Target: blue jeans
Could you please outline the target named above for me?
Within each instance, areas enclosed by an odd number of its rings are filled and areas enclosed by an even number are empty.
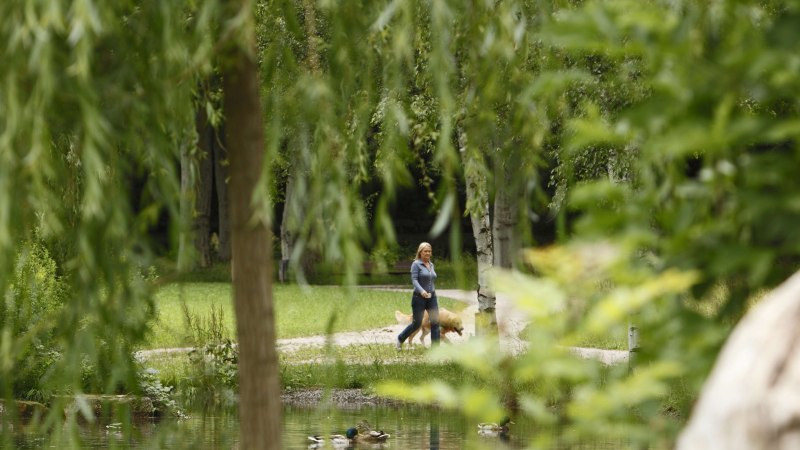
[[[412,306],[412,323],[403,330],[398,337],[399,342],[405,342],[409,335],[421,327],[424,313],[427,309],[429,315],[431,327],[431,344],[439,344],[440,338],[439,313],[437,296],[434,292],[429,300],[424,298],[421,295],[415,292],[412,297],[411,308]]]

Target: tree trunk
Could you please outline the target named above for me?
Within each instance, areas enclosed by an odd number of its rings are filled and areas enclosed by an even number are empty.
[[[488,196],[480,200],[484,206],[482,211],[477,214],[470,213],[470,217],[476,246],[478,269],[478,315],[476,319],[476,334],[494,334],[497,330],[497,321],[495,312],[496,306],[496,297],[493,291],[488,287],[488,274],[493,266],[492,235],[489,214]],[[467,181],[467,195],[470,195],[470,181]]]
[[[281,283],[288,281],[288,274],[289,264],[293,250],[295,236],[292,231],[295,223],[297,219],[292,217],[292,204],[294,192],[295,178],[290,165],[288,172],[284,198],[284,206],[280,229],[281,251],[281,259],[278,274]],[[306,62],[309,72],[316,77],[320,71],[320,65],[318,53],[318,39],[316,28],[315,0],[303,0],[303,9],[305,30],[308,41],[307,46],[307,58]]]
[[[507,180],[509,175],[507,168],[504,164],[498,171],[498,175],[495,179],[495,200],[494,204],[493,239],[494,265],[500,267],[509,269],[513,267],[518,245],[515,239],[515,235],[518,219],[518,203],[515,198],[512,198]]]
[[[228,167],[229,163],[223,137],[225,132],[221,130],[215,130],[213,145],[214,159],[215,186],[217,191],[218,211],[218,257],[220,261],[228,262],[231,258],[231,239],[230,220],[228,202]]]
[[[178,233],[178,248],[177,265],[179,271],[185,271],[190,270],[194,267],[195,255],[191,230],[193,222],[194,198],[194,192],[193,187],[195,183],[193,175],[193,160],[190,154],[190,145],[187,140],[182,146],[180,153],[181,190],[180,197],[180,223]]]
[[[689,421],[678,441],[677,450],[787,450],[800,448],[800,351],[800,326],[800,271],[775,290],[744,317],[727,340],[703,389]]]
[[[287,281],[289,263],[293,248],[294,237],[292,233],[292,225],[290,224],[291,216],[290,210],[292,198],[294,191],[294,176],[290,173],[287,177],[285,192],[285,199],[280,230],[281,252],[281,260],[279,270],[279,279],[282,283]]]
[[[214,131],[208,122],[206,114],[203,108],[198,108],[195,117],[196,130],[198,138],[197,147],[197,174],[194,185],[194,209],[192,217],[192,228],[194,247],[196,251],[197,263],[202,268],[211,267],[210,231],[211,199],[213,188],[213,157],[212,148]]]
[[[265,143],[262,112],[259,96],[258,68],[253,56],[256,52],[253,24],[249,19],[244,25],[248,48],[233,47],[227,56],[227,64],[223,69],[224,109],[230,167],[230,183],[229,187],[232,240],[232,280],[239,349],[239,407],[241,438],[240,448],[250,450],[281,449],[281,404],[271,279],[271,236],[265,218],[255,216],[253,193],[262,174]]]
[[[304,20],[306,35],[308,39],[307,52],[307,63],[309,70],[312,75],[317,75],[320,70],[319,58],[318,54],[317,43],[318,38],[316,30],[315,5],[316,0],[304,0]]]
[[[470,216],[476,247],[478,271],[478,312],[476,316],[476,334],[494,334],[497,330],[497,323],[495,311],[496,303],[495,295],[488,286],[488,274],[493,266],[493,248],[492,229],[489,211],[490,211],[485,177],[469,169],[469,164],[467,150],[467,137],[464,131],[459,128],[458,133],[459,150],[465,167],[465,176],[467,203],[476,207],[470,208]]]

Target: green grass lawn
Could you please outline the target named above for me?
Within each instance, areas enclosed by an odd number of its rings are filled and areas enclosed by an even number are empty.
[[[410,311],[410,292],[399,292],[365,289],[350,289],[338,287],[319,286],[303,287],[295,285],[276,285],[273,292],[276,314],[278,338],[289,338],[325,334],[329,323],[334,318],[332,331],[360,331],[395,324],[394,311],[399,309],[405,312]],[[188,282],[167,285],[158,291],[155,298],[158,317],[145,348],[179,347],[192,345],[186,330],[185,321],[181,304],[185,302],[189,311],[204,318],[210,314],[212,305],[223,312],[225,325],[231,338],[235,338],[234,321],[230,283]],[[439,306],[454,310],[462,310],[466,304],[440,297]]]

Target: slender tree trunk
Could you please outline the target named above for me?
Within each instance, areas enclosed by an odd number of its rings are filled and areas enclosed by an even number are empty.
[[[306,34],[308,39],[307,62],[309,70],[313,75],[317,75],[320,70],[319,58],[318,54],[317,43],[318,38],[316,30],[315,5],[316,0],[304,0],[304,19]]]
[[[255,217],[253,194],[262,172],[265,144],[262,110],[259,98],[258,68],[253,56],[256,52],[253,21],[244,21],[248,48],[234,47],[227,56],[227,64],[223,69],[224,112],[226,119],[227,142],[230,164],[230,183],[229,187],[232,240],[232,275],[239,350],[239,370],[240,392],[239,408],[242,450],[281,449],[281,405],[271,275],[272,271],[270,231],[265,218]]]
[[[480,202],[483,206],[482,211],[476,214],[470,213],[471,224],[476,245],[478,269],[478,299],[479,313],[483,315],[480,323],[495,328],[497,324],[495,315],[496,299],[494,292],[488,287],[488,274],[493,266],[493,250],[491,226],[489,214],[489,209],[488,196],[480,198]],[[472,189],[469,187],[471,183],[467,180],[467,195],[469,196]]]
[[[192,228],[194,247],[196,251],[197,264],[204,269],[211,266],[210,233],[211,199],[213,188],[213,156],[212,149],[214,133],[208,122],[205,111],[199,107],[195,117],[196,130],[198,137],[197,147],[198,151],[197,158],[197,175],[194,185],[194,209],[192,219]]]
[[[517,247],[515,236],[518,219],[518,202],[512,197],[507,180],[509,175],[507,168],[505,165],[497,170],[499,175],[495,177],[495,198],[494,207],[493,234],[494,265],[503,268],[512,268],[516,257]]]
[[[282,283],[287,281],[288,273],[289,263],[293,248],[294,237],[292,233],[290,206],[294,192],[294,176],[289,174],[286,182],[284,207],[282,216],[280,232],[281,250],[281,260],[279,270],[279,279]]]
[[[689,421],[677,443],[677,450],[787,450],[800,448],[800,351],[800,326],[800,271],[767,296],[742,319],[731,334],[722,350],[694,408]]]
[[[467,137],[464,131],[459,128],[458,133],[459,148],[465,168],[466,193],[469,204],[478,206],[470,209],[470,217],[476,246],[478,270],[478,312],[476,316],[476,333],[481,334],[495,333],[497,329],[497,323],[495,311],[496,299],[494,292],[488,286],[488,273],[493,266],[493,247],[492,230],[488,197],[487,184],[485,177],[470,170],[467,152]]]
[[[293,211],[291,206],[294,194],[295,176],[289,166],[284,198],[284,206],[280,229],[281,251],[281,260],[278,273],[280,282],[286,282],[288,277],[289,262],[293,251],[294,241],[293,227],[298,221],[292,216]],[[306,62],[309,72],[313,75],[318,75],[320,71],[316,26],[315,0],[303,0],[303,6],[304,22],[307,39],[307,58]]]
[[[193,160],[190,154],[190,145],[188,141],[182,144],[180,154],[181,187],[180,206],[180,228],[178,232],[178,251],[177,262],[178,270],[182,271],[191,270],[194,266],[195,256],[191,228],[193,223],[194,197],[194,192],[193,187],[195,183],[193,165]]]
[[[219,260],[226,262],[231,260],[231,241],[230,214],[228,204],[228,167],[229,163],[226,148],[224,142],[224,130],[216,130],[214,136],[215,138],[213,143],[215,184],[217,192],[218,210],[218,256]]]

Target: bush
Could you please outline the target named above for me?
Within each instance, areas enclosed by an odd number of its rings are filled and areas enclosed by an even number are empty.
[[[151,399],[155,409],[154,413],[158,416],[169,414],[182,418],[187,418],[186,413],[179,406],[173,397],[173,387],[163,385],[158,377],[158,370],[151,368],[141,368],[137,375],[141,392],[145,396]]]
[[[42,381],[51,365],[60,358],[60,350],[53,332],[57,314],[65,303],[67,289],[65,283],[57,274],[57,265],[44,246],[36,242],[28,242],[23,245],[17,256],[13,279],[0,307],[0,326],[4,332],[9,332],[20,345],[15,348],[12,388],[15,397],[43,400],[49,396],[49,392]]]
[[[204,317],[192,314],[184,303],[183,310],[187,328],[190,334],[190,341],[195,345],[189,356],[191,369],[185,385],[181,386],[182,395],[190,402],[208,407],[234,404],[235,394],[238,389],[238,349],[228,335],[225,326],[223,309],[212,304],[211,310],[208,316]]]

